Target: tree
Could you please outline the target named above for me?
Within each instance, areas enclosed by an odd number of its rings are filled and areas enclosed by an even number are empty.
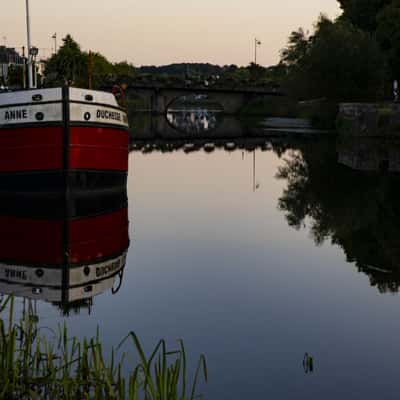
[[[346,19],[359,29],[371,32],[375,31],[377,27],[377,17],[380,11],[386,6],[392,2],[392,0],[338,0],[343,11],[343,18]]]
[[[11,87],[17,87],[22,88],[24,85],[24,66],[18,65],[12,65],[9,67],[8,74],[7,85]]]
[[[135,77],[136,71],[134,66],[125,61],[113,64],[106,59],[108,58],[97,52],[86,52],[82,51],[79,44],[73,39],[71,35],[67,35],[63,40],[63,44],[60,48],[58,52],[47,61],[45,71],[45,81],[46,85],[59,85],[67,82],[71,82],[76,86],[87,87],[89,83],[89,74],[91,74],[93,88],[99,88],[105,84],[109,84],[116,81],[119,77],[130,78]]]
[[[121,62],[115,63],[113,66],[114,74],[120,77],[123,77],[134,78],[137,74],[136,68],[130,63],[129,64],[126,60]]]
[[[262,82],[262,81],[266,76],[267,71],[266,68],[260,65],[253,62],[252,62],[247,66],[247,70],[248,70],[250,75],[250,79],[254,82],[258,83],[258,84]]]
[[[281,62],[285,65],[289,67],[299,67],[306,56],[308,52],[310,46],[310,42],[308,36],[301,27],[296,31],[294,31],[290,34],[288,42],[288,46],[281,51]]]
[[[390,81],[400,78],[400,31],[399,27],[400,15],[400,1],[395,1],[385,7],[379,14],[377,18],[377,27],[376,36],[382,49],[385,53],[389,68],[389,77]]]
[[[291,33],[288,47],[282,51],[282,62],[288,67],[289,75],[289,86],[298,97],[309,98],[316,98],[323,97],[336,101],[374,99],[382,86],[383,72],[382,54],[378,44],[369,34],[358,29],[344,20],[334,22],[321,15],[316,25],[314,34],[308,38],[302,30]]]
[[[114,71],[113,66],[104,56],[97,52],[91,52],[87,53],[84,53],[85,61],[87,66],[86,71],[83,77],[89,83],[89,74],[91,74],[91,82],[93,88],[100,88],[102,85],[110,80],[113,81],[113,75]]]
[[[81,50],[79,44],[68,34],[63,40],[63,44],[57,53],[50,58],[46,63],[45,74],[48,79],[58,84],[66,82],[66,81],[73,82],[77,85],[84,85],[84,77],[87,77],[87,59]]]

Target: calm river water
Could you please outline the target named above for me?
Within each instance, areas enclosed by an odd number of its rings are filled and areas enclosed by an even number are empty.
[[[383,143],[311,139],[294,142],[284,139],[272,141],[245,139],[223,143],[218,148],[209,142],[194,146],[190,143],[142,145],[130,153],[130,171],[128,187],[131,243],[121,290],[116,294],[104,293],[96,297],[90,315],[84,310],[67,318],[71,334],[93,336],[98,325],[105,346],[117,345],[129,331],[134,330],[149,350],[163,337],[173,346],[177,339],[184,339],[191,362],[195,363],[200,353],[206,354],[209,371],[209,384],[200,387],[205,399],[397,399],[400,388],[398,373],[400,362],[400,275],[399,271],[400,259],[400,147]],[[42,326],[54,326],[63,319],[56,308],[46,303],[38,303],[38,312]],[[302,363],[306,352],[314,358],[313,371],[309,372]]]

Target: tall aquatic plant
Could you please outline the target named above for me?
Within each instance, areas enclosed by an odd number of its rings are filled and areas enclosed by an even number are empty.
[[[147,357],[136,334],[132,332],[123,340],[117,350],[112,350],[110,357],[105,358],[98,330],[95,338],[79,340],[75,337],[69,337],[66,325],[60,326],[53,339],[49,339],[40,332],[37,319],[27,312],[19,322],[14,320],[14,300],[12,296],[0,301],[0,399],[113,399],[146,400],[193,400],[198,397],[196,390],[201,374],[207,383],[207,369],[205,357],[200,356],[193,380],[189,385],[186,355],[184,343],[180,340],[178,350],[169,351],[164,340],[160,340],[151,355]],[[131,352],[119,353],[120,348],[125,343],[130,344],[138,357],[138,361],[127,373],[123,363]],[[2,318],[7,310],[8,318]]]

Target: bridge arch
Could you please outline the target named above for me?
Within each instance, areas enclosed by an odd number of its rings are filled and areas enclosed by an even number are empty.
[[[245,102],[243,94],[237,94],[213,92],[210,91],[207,95],[211,98],[218,104],[222,107],[224,113],[232,115],[238,113],[243,106]],[[186,91],[176,91],[162,90],[155,104],[157,108],[155,112],[162,114],[166,114],[171,105],[179,99],[185,96],[190,95],[196,95],[205,94],[204,91],[199,92],[194,89],[190,92]]]
[[[173,104],[186,97],[207,96],[207,100],[211,100],[210,105],[206,108],[211,107],[215,107],[216,110],[224,112],[225,110],[223,105],[219,101],[215,99],[213,95],[205,94],[199,94],[196,92],[192,92],[194,93],[186,93],[170,98],[168,98],[168,101],[165,106],[166,108],[166,112],[167,112],[171,109]],[[194,103],[197,102],[201,105],[202,105],[200,101],[204,99],[198,99],[194,98],[193,100],[188,99]],[[214,102],[214,104],[211,103]]]
[[[207,94],[223,107],[225,114],[234,115],[238,113],[244,105],[254,98],[270,96],[282,96],[282,93],[275,91],[264,91],[253,89],[243,90],[208,88],[186,88],[188,87],[179,88],[139,86],[131,86],[128,90],[128,92],[133,91],[146,98],[151,105],[151,109],[152,113],[165,115],[169,107],[175,100],[188,94]]]

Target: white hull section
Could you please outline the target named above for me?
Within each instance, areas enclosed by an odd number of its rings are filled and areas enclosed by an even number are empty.
[[[69,114],[68,122],[89,125],[93,124],[110,125],[123,128],[128,128],[128,123],[127,114],[119,106],[113,94],[104,92],[83,89],[69,88],[64,92],[60,87],[53,89],[40,89],[6,93],[0,93],[0,129],[10,126],[15,126],[22,127],[25,125],[64,123],[64,116],[63,109],[66,101]]]

